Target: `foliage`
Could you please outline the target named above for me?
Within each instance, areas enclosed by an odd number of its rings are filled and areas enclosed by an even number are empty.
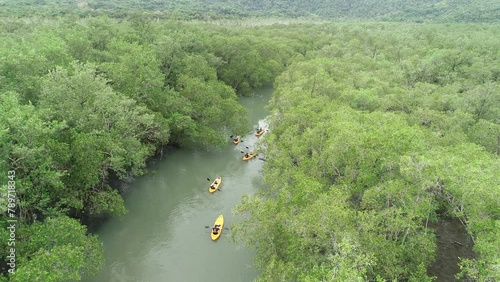
[[[462,276],[477,281],[497,279],[499,205],[499,85],[498,50],[500,34],[495,25],[356,23],[278,25],[244,27],[237,24],[210,25],[160,19],[178,17],[185,12],[181,2],[164,2],[179,10],[166,15],[161,12],[128,14],[129,1],[87,2],[94,10],[76,10],[85,19],[69,16],[70,11],[38,9],[43,15],[68,15],[61,19],[46,20],[5,18],[1,24],[0,67],[0,169],[16,171],[20,241],[19,274],[11,279],[50,281],[78,280],[97,271],[102,263],[102,249],[94,236],[85,235],[85,227],[67,216],[85,220],[127,213],[122,197],[110,178],[124,179],[144,173],[146,160],[167,145],[225,146],[226,135],[247,133],[246,111],[237,101],[237,96],[249,95],[252,88],[275,81],[276,91],[270,103],[272,131],[263,139],[266,152],[265,185],[258,195],[246,198],[236,210],[249,215],[248,221],[233,227],[235,238],[256,246],[262,281],[385,281],[432,281],[425,271],[436,255],[435,235],[426,223],[445,215],[461,219],[473,241],[476,258],[462,258]],[[316,1],[317,7],[295,0],[290,10],[277,1],[267,11],[274,14],[331,13],[331,9]],[[382,5],[370,10],[341,2],[352,15],[387,17],[397,18],[402,15]],[[238,8],[236,1],[221,8],[222,13],[253,15]],[[89,17],[119,4],[124,9],[112,12],[116,18]],[[457,3],[425,2],[444,13]],[[20,1],[19,6],[38,8],[36,3]],[[429,19],[444,20],[442,14],[428,13]],[[406,11],[419,15],[417,4],[405,4],[414,7]],[[147,1],[147,9],[154,9],[159,2]],[[59,0],[66,9],[75,2]],[[470,14],[467,21],[485,20]],[[5,195],[7,186],[0,184],[0,194]],[[250,10],[264,4],[253,1]],[[1,174],[0,183],[6,183],[6,176]],[[2,3],[10,11],[9,0]],[[447,13],[446,21],[455,16]],[[196,8],[189,16],[197,16]]]
[[[7,20],[8,29],[2,30],[0,77],[0,169],[15,171],[17,204],[15,211],[27,240],[34,241],[51,236],[39,227],[53,224],[49,218],[61,219],[69,216],[88,222],[106,216],[122,216],[127,212],[123,199],[115,184],[117,179],[127,179],[144,173],[146,160],[168,145],[189,146],[222,146],[227,144],[227,135],[247,132],[246,110],[239,104],[236,89],[224,83],[233,79],[252,88],[269,82],[283,69],[286,58],[280,50],[292,55],[295,51],[282,43],[271,52],[261,46],[232,46],[234,57],[262,58],[258,61],[245,61],[251,68],[235,77],[232,73],[219,73],[218,69],[223,63],[232,68],[233,64],[224,61],[213,38],[257,40],[255,35],[235,36],[230,28],[194,26],[177,22],[152,22],[148,18],[138,15],[120,23],[105,17],[89,19],[82,24],[71,18],[44,22],[33,26],[24,25],[22,20]],[[102,263],[102,255],[95,255],[92,271],[85,270],[92,259],[84,254],[88,253],[85,243],[60,244],[53,246],[42,240],[40,244],[28,250],[21,247],[26,256],[19,260],[17,281],[39,280],[54,281],[79,280],[96,272]],[[7,196],[7,173],[0,176],[0,194]],[[72,223],[65,232],[86,229]],[[7,201],[1,200],[0,204],[5,213]],[[97,239],[91,236],[88,244],[97,244]],[[242,66],[235,60],[234,65]]]
[[[77,221],[64,216],[56,218],[47,218],[43,223],[37,222],[29,226],[18,229],[20,239],[18,239],[17,253],[22,255],[17,259],[21,266],[17,269],[13,281],[57,281],[80,280],[82,276],[95,274],[100,270],[103,260],[103,252],[102,245],[94,235],[86,235],[86,228]]]
[[[295,0],[284,0],[266,1],[262,0],[248,1],[240,0],[234,1],[220,0],[214,1],[194,0],[172,1],[96,0],[82,1],[60,0],[31,1],[25,0],[3,0],[3,15],[27,16],[35,14],[54,17],[63,15],[74,14],[82,17],[106,14],[119,18],[129,15],[135,15],[138,11],[147,12],[157,18],[180,18],[199,19],[257,17],[283,17],[292,18],[299,17],[335,19],[372,19],[397,21],[484,22],[498,22],[498,11],[500,7],[498,1],[493,0],[481,1],[477,0],[473,1],[460,0],[450,1],[427,0],[410,2],[401,0],[370,1],[355,0],[351,1],[341,0],[319,0],[315,1]]]
[[[67,145],[55,138],[56,133],[64,128],[64,124],[56,121],[44,121],[40,116],[33,105],[20,105],[17,93],[7,92],[1,95],[0,114],[1,123],[7,127],[5,141],[2,145],[5,153],[3,160],[7,169],[15,171],[16,183],[16,194],[19,210],[17,214],[21,220],[30,220],[33,213],[42,211],[50,213],[52,209],[61,209],[60,193],[64,193],[64,185],[61,179],[66,172],[61,168],[69,158]]]
[[[263,139],[267,162],[264,167],[265,187],[255,196],[245,198],[235,212],[247,214],[248,219],[233,228],[235,238],[258,248],[257,264],[262,270],[260,281],[433,281],[425,270],[433,261],[437,250],[434,232],[427,223],[440,217],[451,216],[461,220],[475,244],[476,258],[462,258],[460,276],[475,281],[498,281],[498,231],[500,180],[498,170],[498,115],[496,67],[488,61],[498,58],[494,48],[483,48],[498,43],[496,39],[482,41],[481,47],[474,43],[484,35],[478,30],[474,39],[460,39],[462,32],[452,27],[439,26],[441,36],[430,26],[419,27],[383,25],[342,25],[330,26],[331,33],[324,35],[332,43],[307,53],[305,59],[295,61],[275,81],[276,89],[270,103],[272,131]]]

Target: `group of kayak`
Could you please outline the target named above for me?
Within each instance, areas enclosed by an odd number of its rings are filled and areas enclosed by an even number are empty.
[[[224,220],[223,215],[219,215],[214,224],[212,228],[211,234],[211,238],[213,241],[217,240],[220,236],[223,230]],[[209,187],[209,193],[213,193],[218,190],[221,184],[222,180],[220,176],[213,181]],[[245,153],[242,160],[246,161],[254,158],[258,154],[250,152],[251,153]],[[231,135],[232,141],[233,139],[233,144],[237,145],[242,141],[240,136],[232,137]],[[259,137],[267,130],[261,127],[256,131],[255,136]]]
[[[246,161],[251,159],[257,156],[257,154],[255,153],[249,152],[251,153],[245,153],[244,157],[243,155],[243,160]],[[261,127],[256,131],[255,136],[260,137],[266,130],[267,129]],[[233,139],[233,144],[235,144],[236,145],[240,143],[241,139],[241,138],[239,135],[234,138]]]

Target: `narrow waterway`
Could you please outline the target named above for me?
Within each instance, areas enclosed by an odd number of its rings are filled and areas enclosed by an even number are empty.
[[[252,265],[254,253],[245,247],[231,242],[227,236],[231,231],[231,225],[236,219],[232,213],[233,207],[240,202],[242,195],[255,193],[261,179],[260,169],[264,163],[256,158],[247,162],[242,160],[242,151],[246,151],[246,146],[252,148],[258,138],[250,131],[237,146],[229,142],[226,148],[208,151],[199,149],[171,149],[165,152],[162,160],[153,162],[148,168],[152,172],[137,179],[128,189],[124,199],[129,212],[122,220],[113,219],[103,225],[97,233],[103,241],[106,261],[102,273],[86,281],[146,281],[151,282],[180,281],[184,282],[209,281],[251,281],[258,275]],[[263,88],[255,91],[255,96],[240,99],[241,103],[249,110],[251,126],[264,125],[264,119],[267,114],[265,107],[272,92],[272,88]],[[210,230],[204,226],[211,226],[219,214],[224,214],[225,224],[230,230],[224,230],[220,239],[214,242],[210,238]],[[208,193],[209,182],[207,177],[213,180],[219,174],[222,178],[221,191],[213,194]]]

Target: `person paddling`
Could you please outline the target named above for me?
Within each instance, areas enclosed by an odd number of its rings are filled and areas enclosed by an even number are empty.
[[[218,234],[218,233],[220,229],[220,224],[216,224],[213,228],[213,233],[214,235]]]

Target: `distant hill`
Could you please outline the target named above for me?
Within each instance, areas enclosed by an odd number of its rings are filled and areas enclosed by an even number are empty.
[[[209,18],[256,17],[276,17],[295,18],[300,17],[330,19],[368,19],[394,21],[435,22],[500,22],[500,1],[496,0],[416,0],[412,1],[404,0],[0,0],[0,16],[28,16],[36,14],[47,16],[56,16],[71,13],[75,13],[82,16],[106,14],[116,17],[122,17],[133,11],[140,11],[155,12],[158,16],[194,18],[204,19]]]

